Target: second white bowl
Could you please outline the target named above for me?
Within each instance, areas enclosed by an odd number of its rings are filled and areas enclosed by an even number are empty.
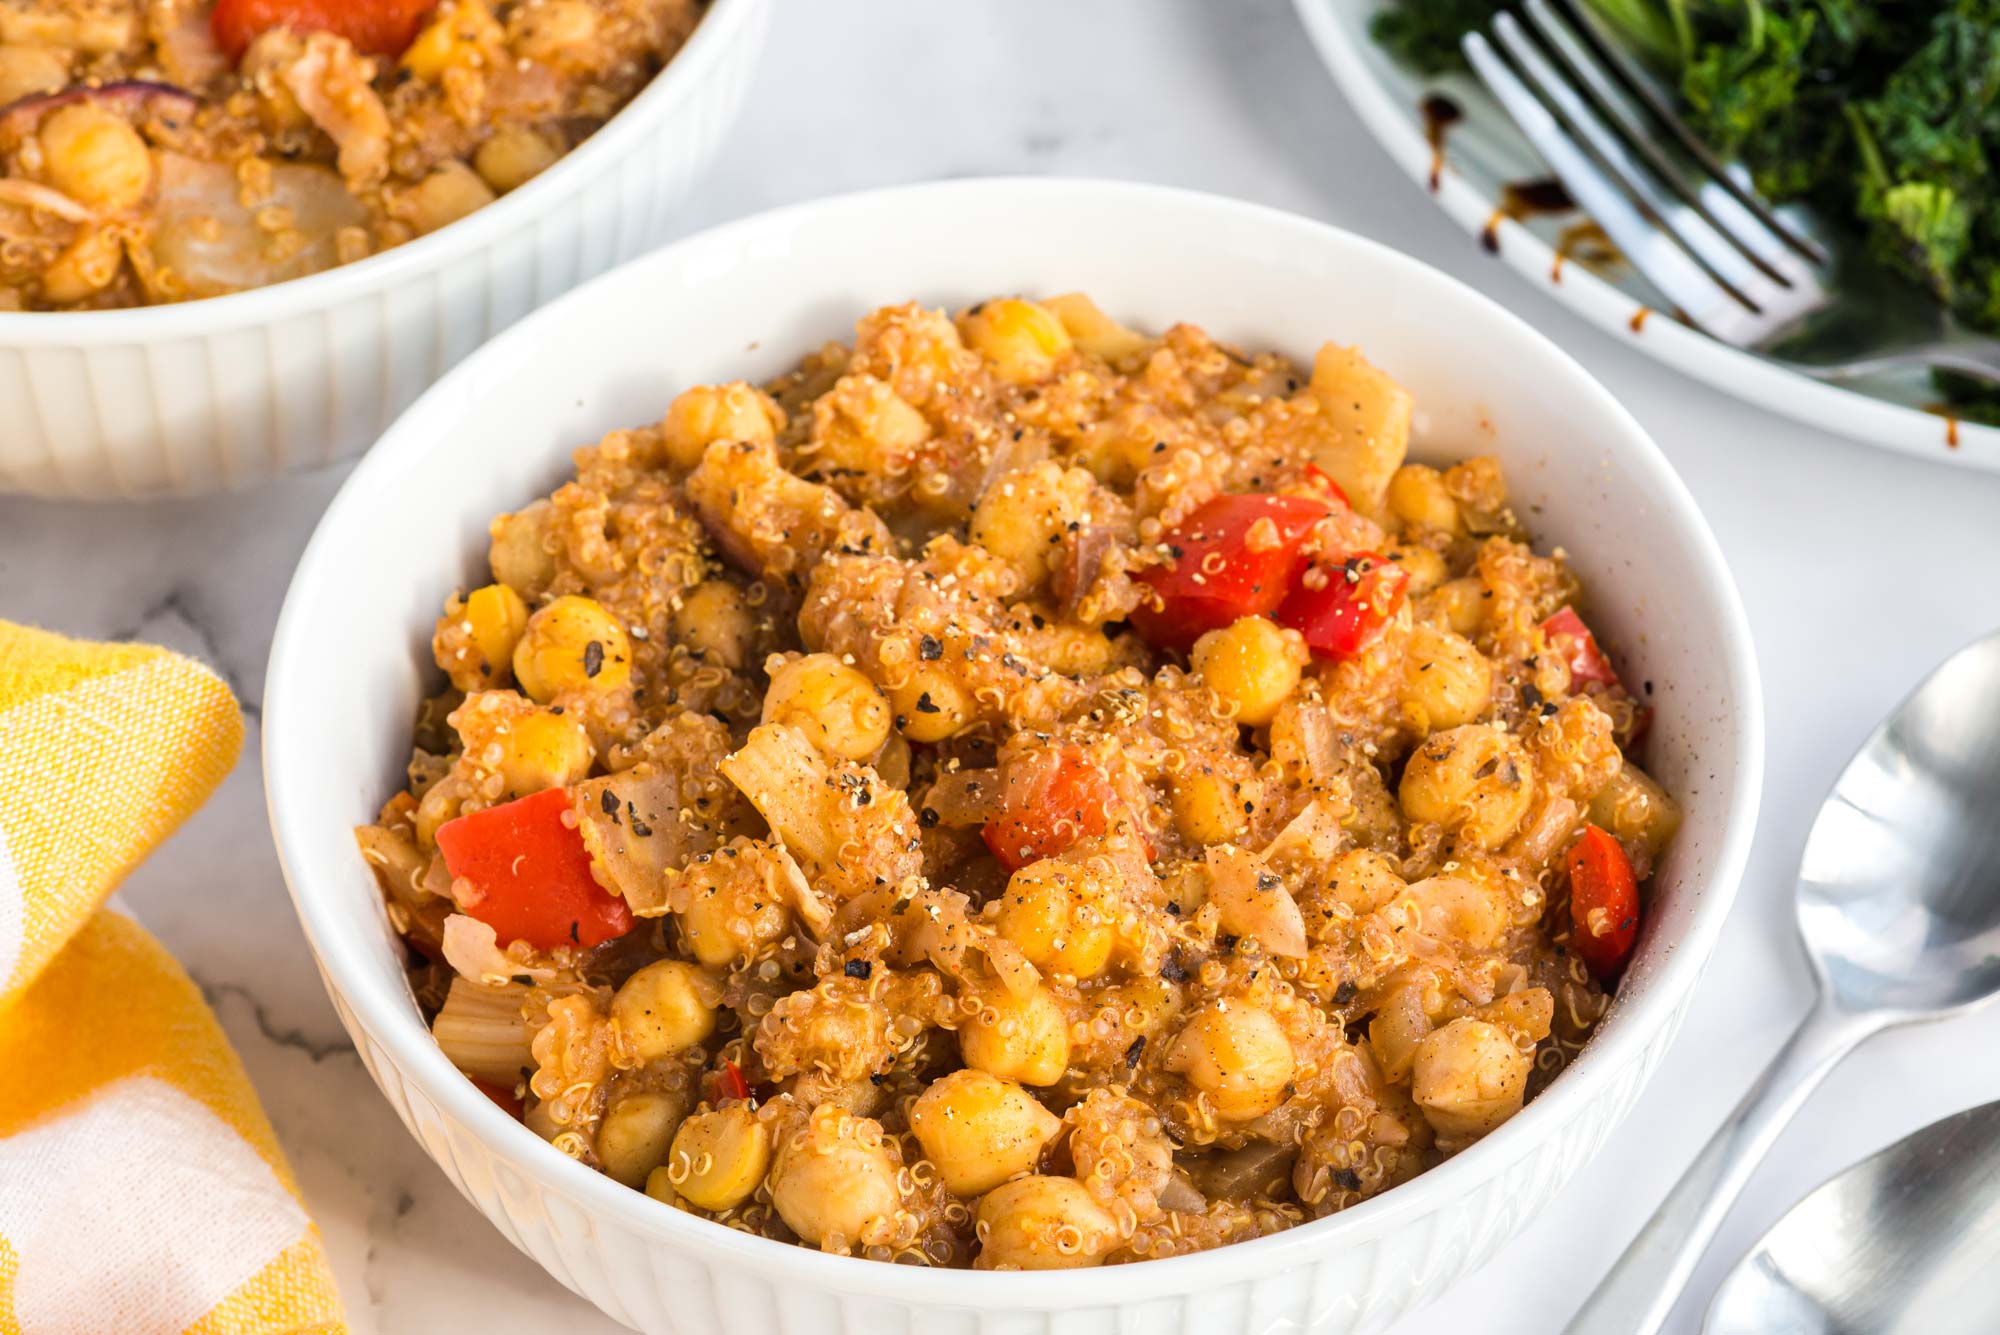
[[[740,1335],[1186,1331],[1374,1331],[1491,1256],[1594,1152],[1637,1097],[1694,992],[1731,901],[1749,844],[1761,780],[1760,699],[1749,634],[1719,551],[1687,492],[1638,425],[1577,364],[1516,318],[1458,283],[1380,245],[1301,219],[1207,196],[1111,183],[1000,180],[953,183],[843,198],[763,216],[678,243],[558,301],[477,353],[409,411],[347,482],[303,557],[278,628],[266,693],[265,760],[270,811],[287,878],[334,1001],[367,1066],[415,1136],[502,1233],[575,1291],[642,1331]],[[676,391],[694,383],[774,375],[878,305],[910,298],[951,307],[1000,293],[1074,290],[1143,329],[1188,319],[1248,348],[1277,348],[1303,361],[1328,337],[1357,344],[1416,395],[1420,455],[1498,454],[1541,543],[1566,547],[1590,591],[1593,620],[1657,710],[1648,761],[1684,805],[1687,819],[1660,872],[1638,953],[1596,1038],[1550,1088],[1492,1136],[1412,1182],[1333,1217],[1279,1235],[1177,1259],[1063,1274],[926,1271],[836,1257],[735,1232],[674,1210],[569,1160],[490,1104],[436,1048],[411,996],[378,891],[349,834],[400,784],[410,717],[434,676],[425,647],[442,598],[483,573],[488,518],[550,488],[570,470],[569,451],[613,428],[656,420]]]
[[[236,487],[335,462],[363,450],[431,383],[480,344],[577,284],[660,243],[675,204],[714,154],[743,100],[768,20],[768,0],[714,0],[693,34],[657,78],[602,129],[534,181],[452,226],[356,264],[227,297],[170,306],[85,313],[0,313],[0,493],[95,499],[188,495]]]

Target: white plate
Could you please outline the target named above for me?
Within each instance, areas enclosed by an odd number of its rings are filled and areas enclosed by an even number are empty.
[[[1525,225],[1499,212],[1504,183],[1550,176],[1548,168],[1480,85],[1468,74],[1427,79],[1400,65],[1374,43],[1367,28],[1381,0],[1293,0],[1301,19],[1336,81],[1377,140],[1454,220],[1510,266],[1598,325],[1672,367],[1755,404],[1864,443],[1967,466],[2000,470],[2000,428],[1958,422],[1924,407],[1936,397],[1924,378],[1836,388],[1724,344],[1660,313],[1671,304],[1625,264],[1599,272],[1573,260],[1559,263],[1554,241],[1562,226],[1580,215],[1535,219]],[[1444,135],[1442,154],[1433,148],[1421,108],[1425,96],[1443,92],[1465,112],[1464,118]]]

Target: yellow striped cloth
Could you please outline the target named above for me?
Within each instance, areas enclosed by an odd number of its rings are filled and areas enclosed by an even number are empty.
[[[254,1092],[220,1028],[187,975],[141,927],[101,905],[123,877],[207,798],[232,767],[242,745],[242,718],[226,684],[200,665],[155,647],[81,642],[0,621],[0,1335],[235,1335],[281,1331],[330,1335],[347,1329],[320,1240]]]

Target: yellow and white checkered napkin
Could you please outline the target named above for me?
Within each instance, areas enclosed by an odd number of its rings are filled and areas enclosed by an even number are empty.
[[[100,905],[126,873],[203,802],[232,767],[242,743],[242,718],[226,685],[204,667],[158,648],[80,642],[0,621],[0,1335],[159,1335],[345,1331],[342,1313],[321,1245],[257,1098],[223,1033],[187,975],[143,929]]]

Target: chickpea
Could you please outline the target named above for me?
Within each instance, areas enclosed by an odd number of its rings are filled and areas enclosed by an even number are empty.
[[[517,189],[552,166],[562,156],[562,150],[545,136],[531,129],[519,128],[498,131],[481,145],[474,155],[474,168],[492,189],[503,194]]]
[[[791,914],[784,901],[764,888],[761,881],[726,877],[718,883],[702,882],[679,919],[688,946],[700,964],[719,969],[752,957],[761,947],[781,939],[791,926]]]
[[[633,1093],[611,1103],[598,1130],[595,1149],[600,1167],[607,1175],[629,1187],[638,1188],[647,1182],[648,1175],[665,1160],[683,1107],[679,1099],[665,1093]]]
[[[469,66],[488,58],[504,40],[504,32],[483,0],[458,0],[455,4],[441,5],[436,15],[418,35],[401,57],[400,66],[420,78],[436,82],[450,69]]]
[[[1468,724],[1484,713],[1492,698],[1492,676],[1490,663],[1470,642],[1451,632],[1425,624],[1414,627],[1410,640],[1410,666],[1403,682],[1401,696],[1405,714],[1418,732],[1427,734]]]
[[[1395,471],[1388,482],[1387,501],[1391,514],[1413,528],[1434,530],[1454,534],[1463,533],[1464,525],[1456,502],[1447,490],[1443,476],[1437,469],[1421,464],[1406,464]]]
[[[1512,926],[1510,895],[1503,883],[1461,875],[1430,877],[1412,884],[1403,892],[1408,902],[1416,906],[1422,926],[1429,934],[1481,952],[1497,949]]]
[[[568,690],[606,692],[628,684],[631,674],[631,651],[626,632],[602,605],[589,598],[571,595],[558,598],[536,611],[529,619],[513,655],[514,676],[524,691],[538,702],[546,703]]]
[[[891,1233],[902,1204],[897,1185],[898,1168],[877,1122],[824,1106],[779,1147],[768,1178],[772,1204],[786,1224],[807,1243],[838,1249],[873,1244]]]
[[[1532,1060],[1502,1028],[1485,1021],[1468,1017],[1454,1020],[1425,1037],[1417,1049],[1412,1082],[1412,1096],[1438,1134],[1464,1142],[1487,1134],[1521,1109]]]
[[[1137,355],[1150,347],[1154,341],[1118,323],[1104,312],[1086,294],[1072,293],[1045,299],[1041,304],[1057,316],[1079,350],[1112,361]]]
[[[1448,577],[1449,569],[1444,557],[1432,548],[1410,545],[1401,545],[1393,548],[1388,554],[1389,558],[1404,570],[1408,578],[1407,595],[1413,599],[1432,592],[1442,585]]]
[[[1491,848],[1503,842],[1520,823],[1533,799],[1535,787],[1532,765],[1518,740],[1496,727],[1472,724],[1433,734],[1410,756],[1399,790],[1400,805],[1407,819],[1458,829],[1463,839],[1478,847]]]
[[[670,1201],[675,1193],[702,1209],[717,1212],[729,1211],[749,1199],[764,1179],[772,1158],[770,1131],[752,1108],[740,1102],[723,1108],[696,1114],[683,1121],[673,1140],[667,1163],[653,1172],[646,1185],[648,1194]]]
[[[1074,1178],[1036,1175],[1021,1178],[991,1189],[980,1202],[975,1217],[975,1230],[982,1244],[975,1268],[1034,1270],[1080,1268],[1098,1265],[1120,1239],[1117,1220]]]
[[[528,610],[520,596],[504,584],[494,584],[475,589],[461,600],[454,597],[438,622],[433,640],[434,657],[457,689],[468,692],[502,686],[510,679],[513,653],[528,621]]]
[[[675,640],[703,661],[733,672],[742,670],[749,661],[757,630],[757,618],[743,592],[728,580],[712,578],[687,591],[673,615],[671,627]]]
[[[819,653],[793,659],[772,674],[763,706],[762,722],[787,725],[798,729],[822,752],[845,759],[863,761],[877,752],[890,735],[891,712],[887,701],[869,678],[830,654]]]
[[[1036,648],[1041,661],[1052,670],[1070,676],[1092,676],[1111,671],[1119,650],[1102,628],[1067,622],[1049,623],[1039,637]]]
[[[902,467],[932,434],[930,424],[916,407],[901,397],[891,384],[862,372],[844,376],[816,410],[811,447],[812,460],[821,468],[880,475]]]
[[[897,724],[904,737],[913,742],[934,743],[950,739],[972,723],[975,715],[975,702],[958,679],[934,667],[926,666],[915,671],[902,686],[892,690],[890,697],[895,710]]]
[[[48,301],[57,304],[71,304],[84,301],[109,286],[118,275],[125,262],[125,251],[118,229],[110,227],[88,227],[43,270],[41,277],[42,296]]]
[[[1225,704],[1235,706],[1237,722],[1257,727],[1268,723],[1298,684],[1309,654],[1298,632],[1282,629],[1262,616],[1246,616],[1223,628],[1203,634],[1193,647],[1191,658],[1194,669]]]
[[[438,828],[461,813],[462,795],[456,794],[451,785],[433,784],[419,800],[413,823],[419,849],[427,854],[436,850],[435,835]]]
[[[1678,829],[1682,819],[1679,805],[1657,782],[1629,760],[1624,760],[1616,775],[1600,789],[1589,804],[1589,819],[1623,841],[1640,841],[1656,859]]]
[[[670,1058],[705,1040],[714,1031],[719,990],[711,979],[694,965],[670,959],[657,961],[635,972],[617,991],[610,1006],[613,1025],[626,1036],[638,1057],[646,1063]]]
[[[500,740],[504,752],[498,768],[510,797],[519,797],[579,781],[588,776],[596,753],[587,731],[576,717],[538,709],[513,720]]]
[[[478,174],[461,162],[449,161],[437,167],[407,192],[403,199],[404,216],[420,235],[432,233],[475,212],[495,200],[496,195]]]
[[[1049,1086],[1060,1080],[1068,1067],[1070,1047],[1068,1024],[1062,1008],[1047,990],[1039,987],[1019,997],[1004,987],[990,987],[978,996],[983,1004],[980,1012],[961,1021],[958,1033],[962,1055],[967,1066],[1031,1086]]]
[[[554,510],[552,502],[543,497],[521,511],[497,517],[490,526],[489,564],[497,582],[507,585],[525,600],[533,600],[546,591],[558,572],[552,548]]]
[[[1134,485],[1139,474],[1156,461],[1155,447],[1161,443],[1156,432],[1145,428],[1145,421],[1134,422],[1113,418],[1096,422],[1087,428],[1068,456],[1073,462],[1087,470],[1108,487],[1128,489]]]
[[[721,386],[701,386],[682,392],[670,405],[661,426],[669,462],[678,469],[689,472],[697,466],[708,446],[718,441],[745,442],[755,444],[773,444],[783,416],[774,403],[746,383],[738,382]]]
[[[909,1125],[928,1158],[936,1165],[946,1188],[961,1197],[977,1197],[1013,1177],[1033,1170],[1046,1146],[1059,1132],[1063,1123],[1022,1086],[978,1070],[960,1069],[931,1084],[909,1109]]]
[[[508,21],[509,34],[516,54],[532,62],[567,70],[587,69],[592,67],[598,32],[598,19],[595,10],[583,0],[545,0],[538,4],[516,6]]]
[[[1015,384],[1048,378],[1059,359],[1072,348],[1071,337],[1055,314],[1040,304],[1015,298],[1002,298],[985,302],[958,317],[958,328],[967,346],[990,361],[1001,378]]]
[[[1329,868],[1327,889],[1332,899],[1348,906],[1357,916],[1373,912],[1399,895],[1407,886],[1395,860],[1375,850],[1356,848],[1340,855]]]
[[[153,165],[144,138],[123,119],[86,101],[59,108],[44,120],[37,135],[44,155],[45,169],[50,185],[90,208],[113,211],[128,209],[138,205],[152,185]]]
[[[1485,623],[1490,598],[1483,582],[1476,577],[1468,576],[1450,580],[1441,585],[1427,598],[1423,616],[1428,620],[1439,620],[1454,633],[1469,638],[1475,636]]]
[[[1248,1121],[1269,1112],[1283,1102],[1296,1065],[1291,1043],[1275,1018],[1262,1008],[1219,1000],[1197,1011],[1175,1039],[1167,1060],[1167,1069],[1182,1073],[1196,1089],[1206,1094],[1219,1119],[1232,1122]]]
[[[1188,843],[1202,846],[1236,842],[1246,829],[1249,818],[1241,786],[1225,778],[1207,764],[1197,768],[1187,768],[1173,776],[1170,797],[1176,828]]]
[[[1016,572],[1022,592],[1033,591],[1045,581],[1064,530],[1088,513],[1097,482],[1090,472],[1049,461],[1002,476],[982,495],[973,512],[969,533],[972,540],[1006,562]]]
[[[1108,963],[1117,937],[1108,913],[1108,896],[1096,876],[1080,864],[1043,859],[1015,871],[999,899],[996,923],[1002,936],[1015,944],[1035,965],[1087,980],[1102,972]]]
[[[62,49],[36,45],[8,44],[0,46],[0,103],[11,103],[30,96],[58,91],[70,84],[71,53]]]

